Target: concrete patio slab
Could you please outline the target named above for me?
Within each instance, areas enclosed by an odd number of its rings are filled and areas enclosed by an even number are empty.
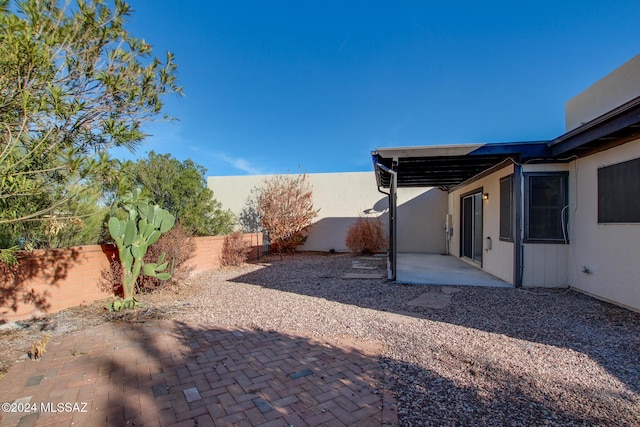
[[[397,265],[396,282],[406,284],[435,285],[472,286],[511,287],[511,285],[453,256],[436,254],[398,253],[397,258]]]

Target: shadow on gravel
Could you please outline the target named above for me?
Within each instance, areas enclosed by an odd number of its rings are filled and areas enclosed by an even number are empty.
[[[635,426],[640,422],[638,411],[629,410],[634,406],[633,397],[598,394],[587,386],[566,390],[567,400],[558,400],[542,395],[536,388],[535,381],[528,381],[509,372],[492,367],[490,380],[500,385],[489,391],[463,386],[432,371],[407,363],[402,363],[389,359],[382,359],[393,373],[391,381],[396,381],[394,388],[405,391],[398,398],[398,417],[401,425],[412,426],[543,426]],[[576,402],[569,394],[585,396],[582,402]],[[558,387],[565,387],[560,380]],[[620,404],[622,400],[626,400],[625,404]],[[590,400],[585,397],[593,396]]]
[[[316,297],[351,305],[465,327],[531,342],[569,349],[586,355],[627,386],[637,396],[640,390],[640,314],[589,297],[575,291],[542,289],[526,290],[510,288],[460,287],[460,291],[453,294],[450,304],[441,309],[408,306],[407,302],[426,292],[441,292],[442,287],[389,284],[382,280],[341,280],[342,274],[351,270],[352,256],[342,254],[331,257],[307,257],[298,269],[295,264],[302,262],[299,258],[293,257],[267,264],[262,269],[238,276],[231,281],[253,284],[277,290]],[[500,402],[514,406],[514,410],[527,412],[528,396],[527,387],[521,386],[519,379],[510,377],[509,372],[495,372],[504,387],[493,397],[474,397],[474,390],[460,389],[460,405],[464,405],[467,400],[490,413],[492,407]],[[599,424],[604,421],[598,417],[598,405],[610,400],[610,396],[601,397],[602,391],[586,388],[572,392],[594,396],[592,415],[582,407],[577,413],[565,412],[552,401],[539,402],[533,406],[555,414],[552,418]],[[425,379],[415,384],[403,384],[402,387],[426,387],[423,394],[430,399],[438,399],[437,393],[429,393],[428,385],[446,380],[431,372],[423,371],[416,367],[406,366],[402,369],[416,370],[415,377]],[[475,411],[470,420],[484,419],[482,412]],[[446,411],[457,411],[456,407],[445,406]],[[635,415],[630,415],[634,420],[640,417],[638,410]]]
[[[338,425],[340,421],[349,425],[383,425],[383,405],[393,409],[386,415],[390,426],[395,420],[395,407],[391,401],[384,402],[384,376],[378,355],[356,347],[336,346],[306,338],[269,331],[214,328],[172,321],[141,321],[137,323],[111,322],[53,340],[48,351],[38,362],[25,361],[14,365],[7,376],[0,381],[0,401],[37,405],[37,411],[29,413],[0,413],[0,425],[103,425],[107,426],[140,425],[182,426],[213,425],[319,425],[323,423]],[[45,402],[60,403],[78,404],[77,411],[42,412],[40,404]]]

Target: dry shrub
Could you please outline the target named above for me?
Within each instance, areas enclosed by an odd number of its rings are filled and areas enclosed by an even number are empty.
[[[247,261],[249,252],[250,252],[251,248],[249,243],[243,240],[243,233],[237,231],[225,236],[223,244],[222,252],[220,256],[220,261],[222,266],[238,266]]]
[[[196,245],[192,238],[192,234],[180,224],[176,224],[172,229],[162,235],[158,242],[149,247],[147,254],[145,256],[145,262],[156,262],[163,252],[166,254],[165,260],[169,261],[170,265],[173,259],[173,272],[172,276],[169,280],[165,281],[152,277],[141,275],[138,284],[139,291],[150,291],[170,286],[174,286],[186,280],[190,275],[195,267],[188,265],[188,261],[193,257],[196,249]]]
[[[345,242],[347,247],[353,252],[360,255],[364,255],[373,254],[377,252],[386,245],[387,241],[380,218],[367,218],[359,217],[348,229]]]
[[[196,247],[191,234],[179,223],[161,236],[156,243],[149,247],[144,259],[145,262],[156,262],[162,253],[166,254],[165,259],[170,265],[173,259],[173,273],[171,279],[164,281],[152,277],[140,275],[136,287],[137,292],[148,292],[177,285],[189,277],[193,269],[188,263],[194,254]],[[114,260],[109,267],[103,269],[101,279],[98,286],[104,292],[122,295],[122,269],[119,260]]]
[[[120,296],[123,296],[122,277],[123,271],[119,259],[117,259],[110,262],[109,266],[102,269],[100,278],[98,282],[98,287],[100,291],[108,294]]]
[[[261,227],[268,231],[272,247],[280,253],[294,251],[299,244],[304,243],[304,233],[312,223],[319,210],[313,207],[312,189],[305,173],[301,175],[273,175],[264,180],[257,197],[257,204]]]
[[[306,242],[306,237],[303,232],[299,232],[287,238],[278,241],[270,244],[270,252],[282,254],[287,253],[292,253],[296,252],[298,246],[302,245]]]

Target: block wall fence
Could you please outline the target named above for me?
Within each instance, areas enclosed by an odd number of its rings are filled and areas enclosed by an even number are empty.
[[[28,253],[23,253],[18,266],[10,270],[0,264],[0,323],[29,319],[60,311],[72,307],[90,303],[111,296],[100,290],[98,284],[102,276],[102,272],[113,260],[117,259],[117,248],[113,245],[90,245],[50,250],[38,250]],[[195,274],[220,267],[220,257],[225,236],[193,237],[196,247],[194,255],[189,262]],[[262,234],[244,234],[243,239],[250,244],[252,249],[248,259],[256,259],[262,252]]]

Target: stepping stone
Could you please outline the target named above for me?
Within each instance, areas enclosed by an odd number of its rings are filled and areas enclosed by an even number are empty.
[[[26,386],[32,386],[39,385],[44,378],[44,375],[39,375],[31,377],[30,377],[26,384]]]
[[[310,370],[310,369],[306,369],[295,373],[289,374],[290,378],[292,379],[296,379],[311,375],[313,375],[313,371]]]
[[[437,292],[428,292],[422,294],[416,298],[412,300],[405,303],[410,306],[415,306],[436,309],[441,309],[445,307],[449,304],[451,300],[451,296],[443,293]]]
[[[155,385],[152,388],[154,397],[164,396],[169,394],[169,390],[165,383],[160,383]]]
[[[188,403],[189,402],[190,403],[197,400],[201,400],[202,399],[200,394],[197,388],[193,387],[188,389],[183,390],[183,392]]]
[[[441,292],[445,294],[450,295],[461,291],[461,289],[460,288],[452,287],[448,287],[444,286],[441,288]]]
[[[256,398],[251,400],[261,413],[264,413],[269,412],[274,409],[268,401],[261,397]]]
[[[381,279],[384,277],[380,274],[374,273],[348,273],[344,275],[343,274],[342,279]]]
[[[360,265],[354,264],[352,267],[352,268],[357,269],[371,270],[375,270],[379,267],[372,266]]]
[[[374,256],[363,256],[357,258],[361,260],[376,261],[384,261],[386,260],[386,256],[382,257]]]

